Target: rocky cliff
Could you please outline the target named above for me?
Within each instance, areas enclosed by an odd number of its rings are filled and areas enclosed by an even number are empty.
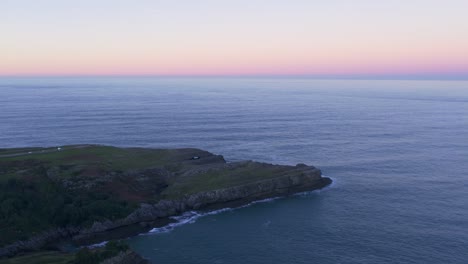
[[[139,208],[123,219],[113,222],[109,221],[103,222],[95,222],[91,228],[83,230],[72,238],[76,241],[88,241],[99,242],[95,238],[101,237],[99,233],[104,233],[111,230],[116,230],[121,227],[145,223],[149,225],[156,220],[182,214],[184,212],[192,210],[206,210],[224,208],[229,207],[233,208],[245,205],[258,200],[288,195],[300,192],[309,191],[323,188],[331,183],[331,179],[321,176],[320,170],[307,166],[303,166],[303,173],[299,173],[295,175],[279,176],[281,177],[258,181],[247,184],[187,195],[181,199],[175,200],[162,200],[154,204],[141,204]]]
[[[3,160],[3,166],[11,165],[16,167],[3,168],[3,173],[10,175],[18,175],[18,179],[50,181],[46,188],[54,188],[58,190],[52,200],[64,200],[63,205],[59,203],[58,208],[71,208],[72,218],[74,210],[84,213],[92,212],[82,219],[83,224],[52,225],[45,231],[36,232],[27,239],[22,239],[0,248],[0,256],[11,256],[20,252],[41,249],[68,240],[80,245],[93,243],[133,235],[170,222],[169,217],[193,210],[209,210],[227,207],[238,207],[258,200],[322,188],[331,183],[330,178],[322,177],[320,169],[302,164],[294,166],[275,165],[250,161],[227,163],[222,156],[195,149],[163,150],[133,149],[124,149],[96,146],[63,149],[59,156],[53,152],[36,156],[36,159],[22,159],[16,155],[7,161]],[[59,217],[64,217],[61,212],[51,211]],[[0,156],[0,172],[2,172],[2,161]],[[18,226],[17,230],[21,231],[24,226]],[[85,197],[76,200],[74,196]],[[108,208],[118,208],[111,210],[106,214]],[[50,219],[55,222],[56,216]],[[29,165],[34,168],[24,168]]]

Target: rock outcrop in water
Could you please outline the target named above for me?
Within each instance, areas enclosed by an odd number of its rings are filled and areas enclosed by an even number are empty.
[[[43,206],[62,208],[63,212],[52,211],[44,215],[40,212],[19,212],[27,215],[44,218],[44,223],[54,222],[44,231],[38,230],[25,239],[15,239],[15,233],[3,241],[4,246],[0,250],[0,256],[11,256],[24,251],[36,250],[51,246],[62,240],[70,240],[77,244],[83,245],[136,234],[169,223],[169,217],[178,215],[190,210],[209,210],[227,207],[238,207],[258,200],[322,188],[331,183],[331,179],[321,176],[320,169],[302,164],[294,166],[275,165],[250,161],[227,163],[222,156],[196,149],[159,150],[155,149],[125,149],[101,146],[69,146],[57,151],[46,149],[37,149],[23,155],[17,155],[22,151],[0,150],[0,173],[15,177],[10,186],[23,190],[27,185],[37,191],[38,200],[30,203],[44,203]],[[54,189],[53,195],[49,193],[50,199],[43,201],[41,189]],[[14,230],[23,230],[28,226],[17,225]],[[27,192],[32,197],[37,194]],[[75,216],[76,211],[83,215]]]

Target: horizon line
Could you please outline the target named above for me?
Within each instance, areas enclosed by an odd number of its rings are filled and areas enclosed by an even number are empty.
[[[171,75],[149,74],[24,74],[0,75],[0,78],[82,78],[247,78],[245,79],[253,78],[292,79],[342,80],[439,80],[450,81],[448,80],[459,81],[468,80],[468,74],[434,74],[430,75],[422,74],[419,75],[415,74],[392,74],[370,75],[363,74],[351,75],[315,75],[299,74],[295,75],[269,74],[226,74],[224,75],[208,74],[179,75],[175,74]]]

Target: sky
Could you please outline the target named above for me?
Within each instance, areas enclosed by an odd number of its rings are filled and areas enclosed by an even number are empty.
[[[0,76],[57,75],[102,75],[223,76],[227,75],[316,76],[400,76],[418,77],[468,78],[468,0],[397,0],[387,1],[365,0],[131,0],[0,0]]]

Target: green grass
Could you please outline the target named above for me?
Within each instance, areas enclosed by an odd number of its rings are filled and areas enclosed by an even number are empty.
[[[111,170],[121,170],[138,169],[163,166],[172,162],[175,152],[170,150],[162,149],[125,148],[120,148],[108,146],[89,145],[89,146],[63,146],[60,151],[55,148],[42,149],[39,151],[32,151],[32,153],[19,156],[7,157],[0,158],[0,160],[8,161],[37,160],[48,163],[50,166],[59,165],[88,165],[99,166]],[[13,150],[6,150],[0,155],[19,153],[23,153],[32,149],[17,149]],[[46,152],[41,152],[43,150]]]
[[[150,202],[158,200],[158,194],[153,191],[164,186],[164,180],[154,176],[142,183],[137,180],[137,175],[124,176],[131,171],[157,167],[166,167],[172,170],[178,170],[182,168],[179,161],[191,158],[183,156],[188,153],[173,150],[132,148],[119,148],[107,146],[85,145],[87,146],[63,146],[60,151],[56,148],[39,149],[34,148],[1,150],[9,154],[23,153],[27,150],[33,153],[0,158],[0,234],[0,246],[19,240],[25,239],[44,230],[56,227],[73,226],[89,226],[96,221],[113,220],[125,217],[133,211],[141,201]],[[74,187],[65,188],[63,184]],[[108,177],[112,173],[117,176]]]
[[[271,178],[277,177],[283,173],[285,167],[266,165],[261,163],[247,162],[233,168],[213,169],[201,174],[186,176],[179,176],[164,192],[165,197],[174,199],[182,197],[183,195],[196,193],[242,185]]]
[[[15,148],[11,149],[0,149],[0,155],[14,154],[17,153],[25,153],[35,151],[39,151],[44,149],[42,148]]]
[[[61,182],[48,178],[48,170],[58,165],[58,178],[63,179],[70,178],[74,181],[84,181],[85,185],[89,180],[86,174],[80,175],[84,170],[97,168],[106,170],[106,164],[102,162],[108,153],[122,153],[122,150],[116,148],[92,146],[92,147],[63,149],[62,151],[0,158],[0,234],[0,246],[8,244],[18,240],[24,240],[37,233],[54,227],[75,226],[89,226],[95,221],[102,221],[108,219],[113,220],[125,217],[136,208],[137,204],[127,201],[116,194],[96,188],[75,190],[65,189]]]
[[[253,162],[238,163],[226,165],[223,159],[204,151],[193,149],[162,149],[124,148],[94,145],[76,145],[74,146],[62,146],[60,151],[56,148],[36,148],[4,149],[0,150],[0,246],[28,238],[42,231],[56,227],[75,226],[90,226],[94,221],[114,220],[125,217],[138,207],[139,203],[154,203],[161,199],[177,199],[185,195],[242,185],[270,178],[281,176],[292,171],[290,167],[272,165]],[[192,156],[205,156],[199,160],[192,160]]]

